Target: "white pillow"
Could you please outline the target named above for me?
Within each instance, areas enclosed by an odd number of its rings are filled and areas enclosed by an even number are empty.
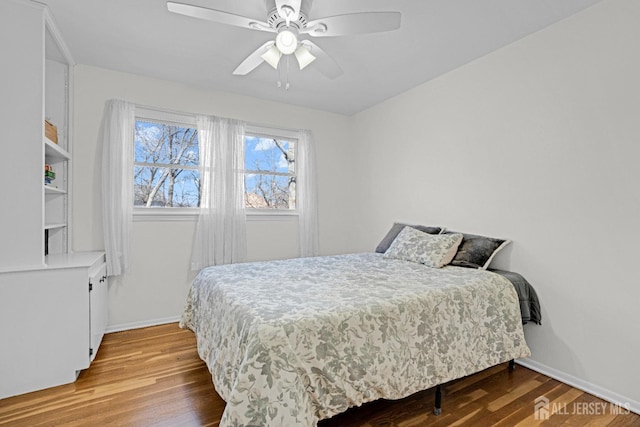
[[[389,259],[399,259],[423,264],[430,267],[436,268],[440,268],[449,263],[455,256],[457,249],[463,238],[462,234],[449,234],[433,235],[425,233],[410,227],[405,227],[398,235],[384,254],[383,257]]]

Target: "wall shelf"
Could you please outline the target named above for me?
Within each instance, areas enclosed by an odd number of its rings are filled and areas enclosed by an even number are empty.
[[[52,223],[50,224],[45,224],[44,229],[47,230],[51,230],[56,229],[63,228],[67,226],[65,223]]]
[[[66,190],[50,185],[44,184],[45,194],[58,194],[60,195],[67,194]]]
[[[57,159],[62,160],[69,160],[71,155],[67,151],[62,148],[57,144],[48,139],[49,138],[44,137],[45,153],[45,158]]]

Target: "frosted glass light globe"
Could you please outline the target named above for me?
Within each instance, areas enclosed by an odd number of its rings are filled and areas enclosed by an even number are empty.
[[[282,54],[288,55],[294,53],[297,47],[298,42],[297,37],[292,31],[286,29],[279,32],[276,38],[276,45]]]

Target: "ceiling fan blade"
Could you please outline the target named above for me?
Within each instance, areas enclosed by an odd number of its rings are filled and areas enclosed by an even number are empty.
[[[275,0],[276,6],[279,16],[286,21],[289,26],[289,22],[296,21],[299,19],[300,14],[301,0]]]
[[[269,41],[264,44],[257,49],[253,52],[234,70],[233,75],[245,75],[252,71],[261,64],[265,60],[261,57],[274,45],[274,41]]]
[[[276,32],[267,23],[246,17],[230,13],[202,7],[168,1],[167,4],[167,9],[171,12],[180,14],[196,18],[234,26],[270,32]]]
[[[361,34],[381,32],[396,30],[400,27],[401,20],[401,16],[400,12],[362,12],[360,13],[347,14],[328,17],[308,22],[306,28],[301,31],[315,37],[329,37]]]
[[[317,57],[317,61],[314,61],[314,67],[318,69],[323,74],[329,78],[334,79],[343,74],[343,71],[339,65],[322,49],[314,43],[309,40],[302,40],[301,44],[307,48],[313,56]]]

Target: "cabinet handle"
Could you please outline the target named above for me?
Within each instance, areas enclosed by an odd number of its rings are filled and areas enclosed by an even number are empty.
[[[99,281],[101,283],[102,283],[106,280],[107,276],[102,276]]]

